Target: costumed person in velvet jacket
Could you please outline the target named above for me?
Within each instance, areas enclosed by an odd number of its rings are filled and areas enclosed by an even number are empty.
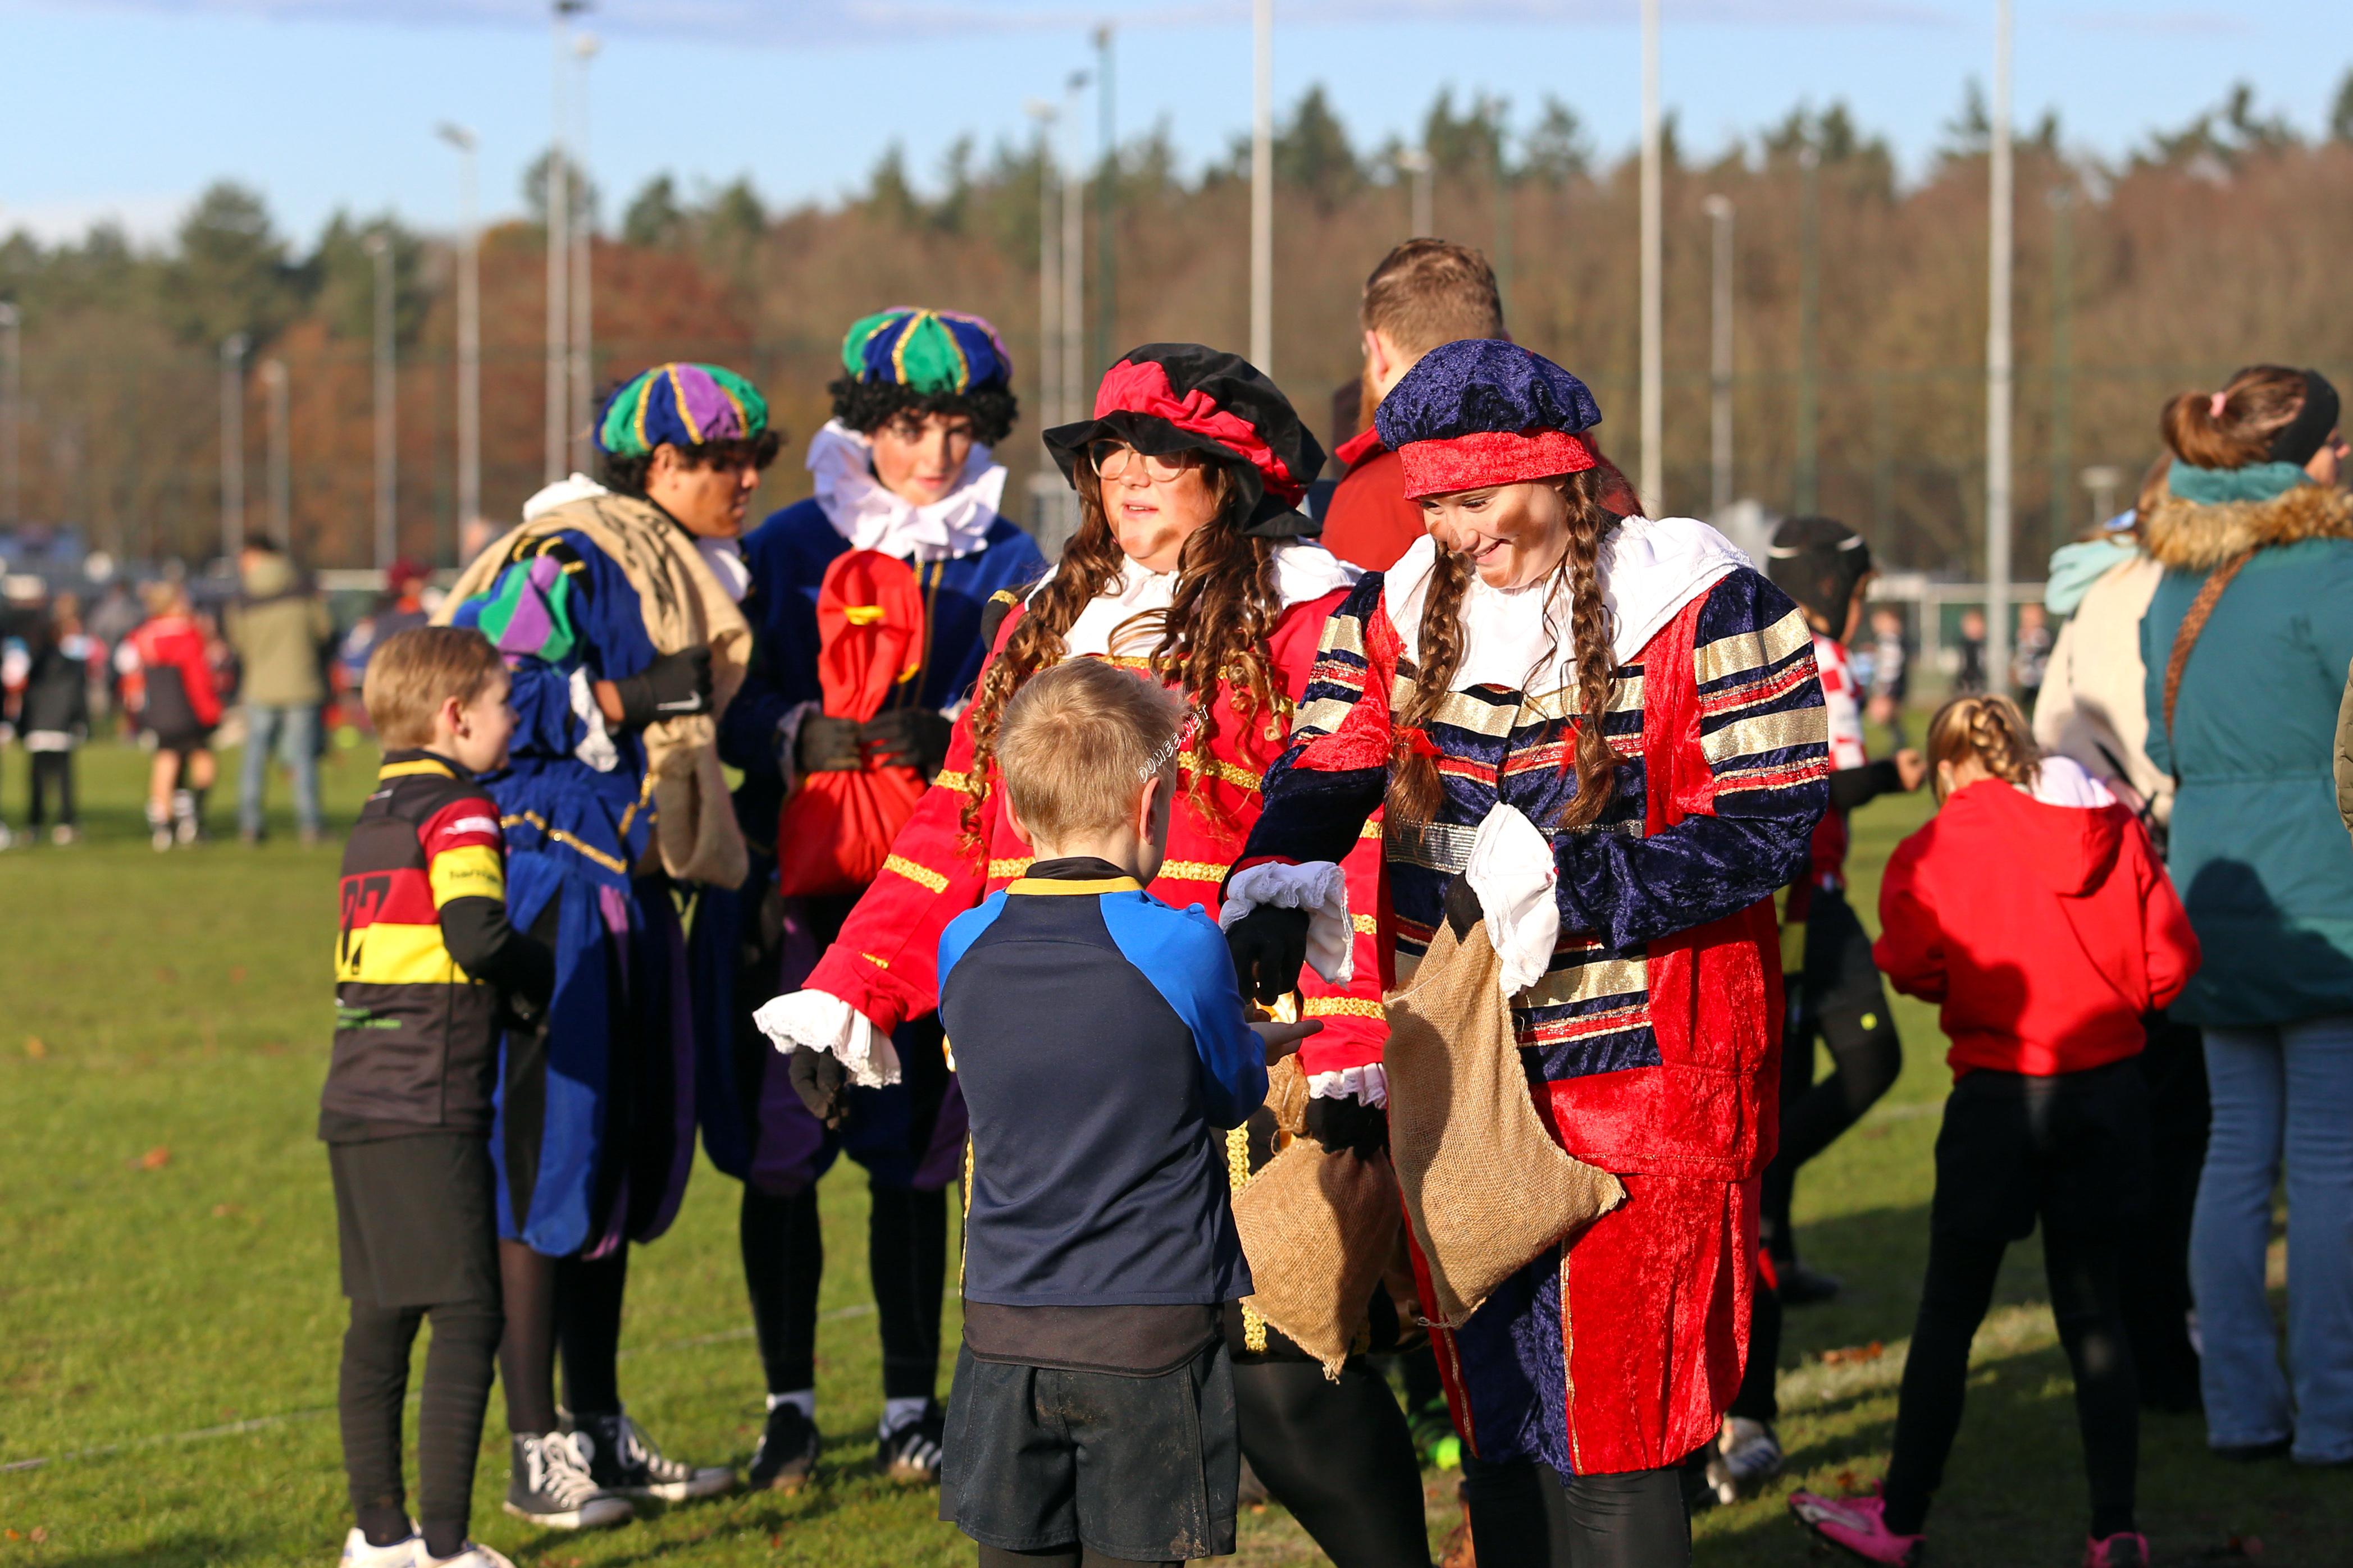
[[[943,1415],[935,1396],[946,1260],[946,1185],[959,1173],[965,1122],[933,1016],[902,1021],[893,1037],[903,1081],[853,1090],[838,1128],[814,1118],[788,1084],[785,1063],[749,1022],[752,1009],[801,983],[863,890],[768,902],[780,806],[811,775],[860,769],[870,758],[936,774],[947,754],[953,713],[965,701],[988,645],[982,625],[991,596],[1037,582],[1048,565],[1029,537],[998,512],[1007,472],[991,456],[1018,416],[1008,354],[991,325],[971,314],[898,308],[860,319],[843,340],[843,375],[829,385],[835,414],[809,447],[816,495],[773,514],[744,541],[753,586],[744,605],[758,643],[753,669],[722,726],[722,751],[745,775],[735,797],[754,864],[742,892],[706,892],[699,910],[695,945],[703,1049],[702,1135],[715,1164],[744,1183],[739,1235],[767,1390],[766,1423],[749,1473],[753,1486],[792,1490],[807,1481],[819,1450],[814,1385],[817,1304],[824,1261],[815,1184],[843,1152],[867,1170],[871,1197],[868,1244],[881,1346],[884,1411],[878,1434],[877,1467],[902,1482],[936,1479]],[[820,704],[818,597],[829,566],[852,551],[874,551],[911,568],[923,606],[923,638],[879,713],[868,722],[825,714]]]
[[[1071,658],[1098,658],[1176,690],[1188,706],[1167,855],[1148,891],[1169,906],[1211,905],[1258,813],[1260,777],[1282,749],[1293,707],[1307,688],[1318,630],[1356,580],[1356,573],[1303,538],[1314,526],[1296,508],[1324,456],[1278,389],[1245,360],[1195,344],[1154,343],[1131,351],[1103,376],[1092,418],[1045,432],[1045,442],[1080,496],[1082,520],[1051,575],[1006,615],[970,703],[955,720],[945,766],[896,840],[884,873],[860,902],[800,990],[760,1009],[758,1024],[790,1056],[793,1079],[817,1109],[839,1105],[848,1082],[880,1084],[903,1076],[895,1044],[906,1021],[936,1009],[939,941],[949,921],[1024,874],[1031,850],[1006,816],[993,751],[1005,705],[1029,677]],[[1349,1568],[1426,1568],[1419,1474],[1404,1418],[1382,1378],[1358,1359],[1335,1381],[1268,1324],[1238,1308],[1228,1312],[1242,1447],[1257,1474],[1336,1562]],[[1379,1136],[1384,1023],[1370,926],[1335,938],[1352,961],[1343,982],[1307,977],[1302,1013],[1325,1026],[1299,1053],[1310,1083],[1309,1132],[1335,1152]],[[1378,904],[1377,845],[1367,837],[1352,846],[1325,891],[1369,910]],[[1253,1152],[1247,1137],[1229,1149],[1242,1184]],[[955,1507],[951,1475],[942,1509]]]
[[[1267,996],[1290,986],[1328,912],[1285,908],[1287,887],[1345,853],[1386,801],[1388,900],[1378,914],[1380,947],[1404,985],[1466,896],[1488,929],[1536,1110],[1558,1146],[1623,1184],[1623,1205],[1526,1261],[1455,1329],[1433,1329],[1462,1442],[1472,1531],[1482,1562],[1651,1567],[1689,1559],[1680,1462],[1714,1436],[1743,1373],[1761,1168],[1772,1153],[1782,1003],[1771,896],[1800,871],[1827,798],[1827,731],[1805,616],[1720,535],[1697,521],[1617,515],[1601,505],[1587,432],[1600,416],[1586,386],[1553,363],[1504,342],[1469,340],[1434,349],[1386,397],[1376,416],[1430,531],[1388,574],[1366,575],[1326,626],[1315,672],[1229,889],[1229,935],[1246,989]],[[1425,1313],[1444,1319],[1417,1244]]]
[[[518,724],[507,768],[484,781],[505,826],[511,921],[556,952],[554,994],[536,1027],[506,1032],[493,1146],[506,1329],[500,1355],[514,1452],[507,1510],[543,1526],[567,1529],[627,1520],[629,1498],[674,1501],[726,1489],[733,1470],[672,1461],[658,1452],[621,1406],[615,1370],[629,1246],[659,1237],[675,1215],[692,1163],[695,1085],[686,952],[671,890],[678,882],[739,886],[747,868],[715,745],[714,724],[742,680],[751,637],[736,605],[744,579],[736,550],[746,500],[779,445],[756,387],[723,367],[680,363],[659,365],[625,383],[605,403],[596,429],[604,484],[576,475],[526,504],[526,521],[480,555],[453,587],[443,619],[479,628],[508,658]],[[561,1346],[567,1419],[558,1420],[553,1369]]]

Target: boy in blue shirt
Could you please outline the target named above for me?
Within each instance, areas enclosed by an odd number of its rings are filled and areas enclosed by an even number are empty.
[[[1238,1125],[1264,1100],[1268,1066],[1321,1025],[1250,1024],[1222,935],[1202,910],[1175,910],[1144,892],[1165,853],[1185,712],[1173,694],[1098,659],[1074,659],[1031,679],[1006,708],[997,748],[1012,816],[1035,851],[1028,874],[950,924],[941,940],[941,1014],[971,1118],[963,1338],[947,1417],[941,1514],[976,1541],[981,1568],[1179,1561],[1232,1552],[1240,1449],[1221,1308],[1253,1289],[1230,1212],[1222,1131]]]

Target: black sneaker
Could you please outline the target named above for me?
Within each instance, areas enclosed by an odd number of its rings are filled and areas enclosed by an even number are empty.
[[[922,1415],[881,1436],[878,1443],[876,1467],[892,1480],[909,1484],[930,1484],[938,1480],[944,1429],[944,1415],[935,1399],[927,1403]]]
[[[1841,1281],[1836,1277],[1813,1268],[1795,1259],[1777,1264],[1777,1288],[1780,1301],[1785,1308],[1808,1306],[1830,1300],[1837,1297],[1842,1289]]]
[[[599,1488],[592,1474],[588,1450],[593,1440],[584,1436],[559,1432],[535,1436],[519,1434],[512,1438],[512,1469],[504,1510],[518,1518],[548,1529],[575,1530],[619,1524],[633,1518],[631,1503]]]
[[[732,1489],[737,1479],[731,1467],[693,1467],[666,1458],[647,1439],[624,1411],[609,1415],[571,1416],[575,1432],[591,1440],[590,1470],[599,1487],[624,1497],[673,1502],[712,1496]]]
[[[794,1404],[782,1404],[768,1411],[762,1436],[751,1461],[747,1479],[751,1489],[792,1492],[799,1490],[810,1479],[820,1449],[820,1434],[811,1420]]]

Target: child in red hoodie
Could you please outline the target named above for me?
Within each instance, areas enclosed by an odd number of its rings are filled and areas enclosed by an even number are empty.
[[[2166,873],[2132,814],[2072,760],[2038,756],[2026,719],[2007,698],[1982,695],[1948,702],[1932,722],[1928,743],[1941,813],[1895,850],[1883,879],[1875,963],[1898,991],[1938,1003],[1956,1079],[1939,1135],[1928,1268],[1902,1387],[1892,1465],[1878,1494],[1836,1500],[1799,1491],[1789,1506],[1820,1537],[1875,1563],[1918,1562],[1926,1514],[1959,1424],[1970,1342],[1987,1310],[2005,1248],[2042,1224],[2052,1310],[2072,1366],[2093,1502],[2086,1568],[2146,1564],[2148,1546],[2134,1522],[2138,1394],[2122,1320],[2116,1243],[2149,1178],[2146,1087],[2131,1058],[2144,1048],[2141,1017],[2172,1000],[2199,963],[2199,946]]]

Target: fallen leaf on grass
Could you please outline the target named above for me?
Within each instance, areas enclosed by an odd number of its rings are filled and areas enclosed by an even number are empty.
[[[1883,1347],[1881,1342],[1873,1341],[1862,1345],[1833,1348],[1823,1351],[1820,1355],[1823,1364],[1833,1365],[1866,1363],[1881,1359],[1883,1353]]]
[[[228,981],[233,984],[242,984],[247,979],[247,969],[241,965],[230,967],[227,973]]]
[[[45,1543],[48,1538],[48,1533],[45,1527],[35,1527],[29,1533],[29,1540],[36,1544]]]
[[[24,1044],[24,1052],[28,1058],[36,1060],[44,1059],[47,1053],[47,1048],[44,1041],[37,1036],[26,1036]]]
[[[221,1203],[215,1205],[212,1210],[214,1217],[222,1218],[237,1217],[245,1213],[243,1205],[227,1203]]]
[[[175,971],[171,966],[157,966],[154,972],[154,978],[158,984],[175,984],[178,977]]]
[[[170,1163],[173,1154],[167,1146],[155,1146],[129,1163],[134,1168],[150,1171],[161,1169]]]

